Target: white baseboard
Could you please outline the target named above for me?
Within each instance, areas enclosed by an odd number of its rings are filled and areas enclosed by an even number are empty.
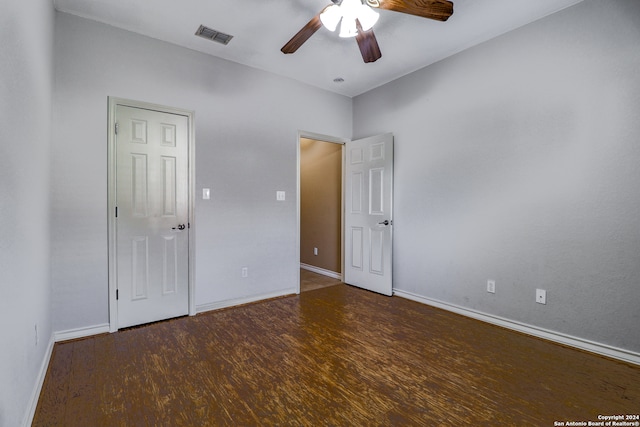
[[[22,424],[25,427],[31,426],[35,415],[39,398],[44,382],[54,347],[54,337],[52,336],[47,346],[38,374],[34,388],[29,401],[28,410]]]
[[[291,288],[276,292],[240,298],[198,305],[196,307],[196,312],[200,313],[246,304],[279,297],[296,294],[297,292],[295,288]]]
[[[93,326],[55,332],[54,336],[55,338],[55,342],[59,342],[64,341],[86,337],[110,332],[110,324],[103,324],[101,325],[95,325]]]
[[[340,280],[344,279],[343,278],[342,274],[329,270],[317,267],[302,263],[300,263],[300,268],[319,274]]]
[[[414,294],[410,292],[398,290],[394,290],[394,295],[459,314],[468,317],[530,335],[548,340],[572,347],[630,363],[640,365],[640,353],[635,352],[560,333],[526,324],[508,319],[473,310],[463,307]]]

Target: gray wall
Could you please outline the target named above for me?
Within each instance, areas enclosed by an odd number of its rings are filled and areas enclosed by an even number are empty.
[[[395,134],[394,285],[397,289],[566,334],[638,352],[640,348],[640,125],[640,2],[633,0],[589,0],[361,95],[354,100],[354,137],[391,131]],[[534,303],[534,295],[536,287],[547,289],[547,306]],[[496,295],[486,292],[486,279],[496,279]]]
[[[239,298],[295,289],[298,274],[296,208],[296,174],[297,132],[302,130],[340,137],[350,137],[352,121],[352,102],[349,98],[333,94],[267,73],[70,15],[57,13],[55,44],[55,102],[52,163],[52,266],[54,329],[63,331],[108,323],[107,230],[107,96],[113,96],[195,110],[196,166],[197,195],[204,186],[212,189],[211,201],[196,201],[196,304],[200,306]],[[276,190],[286,190],[287,201],[276,202]],[[249,278],[241,279],[242,266],[249,266]]]
[[[53,81],[53,53],[54,11],[50,0],[39,0],[26,2],[2,1],[0,20],[0,221],[2,228],[0,243],[0,316],[2,348],[0,352],[0,426],[17,426],[22,423],[52,334],[51,319],[49,224],[49,163],[51,120],[51,104]],[[36,325],[39,338],[36,345]]]

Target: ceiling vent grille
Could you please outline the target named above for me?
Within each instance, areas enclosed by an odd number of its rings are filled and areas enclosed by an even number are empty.
[[[230,42],[233,36],[218,31],[207,27],[201,24],[195,34],[195,35],[226,45]]]

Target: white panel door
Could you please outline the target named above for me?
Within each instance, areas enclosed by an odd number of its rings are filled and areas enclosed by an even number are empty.
[[[121,105],[116,106],[116,197],[117,213],[116,224],[117,316],[119,328],[146,323],[188,314],[189,305],[188,282],[189,233],[188,158],[188,117],[180,115]]]
[[[385,134],[346,143],[345,194],[345,264],[344,279],[345,283],[387,295],[392,295],[392,246],[393,168],[393,134]]]

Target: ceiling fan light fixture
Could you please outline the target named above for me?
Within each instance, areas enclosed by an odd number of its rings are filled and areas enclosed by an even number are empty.
[[[357,35],[357,29],[356,20],[360,13],[360,8],[362,4],[361,0],[342,0],[340,7],[341,12],[343,17],[341,24],[341,28],[339,36],[343,38],[354,37]]]
[[[331,31],[335,31],[340,22],[341,26],[339,35],[344,38],[355,37],[358,32],[356,21],[359,21],[363,31],[367,31],[371,29],[377,21],[379,17],[378,13],[360,0],[343,0],[339,5],[335,4],[329,6],[320,13],[320,19],[325,28]]]
[[[339,36],[343,38],[355,37],[357,34],[356,19],[347,19],[347,17],[343,17],[340,30]]]
[[[320,19],[322,23],[327,29],[331,31],[335,31],[339,22],[342,18],[342,14],[339,6],[335,4],[330,6],[329,6],[322,11],[320,15]]]
[[[379,13],[375,11],[370,7],[364,4],[361,4],[357,18],[361,25],[363,31],[367,31],[371,29],[379,19]]]

